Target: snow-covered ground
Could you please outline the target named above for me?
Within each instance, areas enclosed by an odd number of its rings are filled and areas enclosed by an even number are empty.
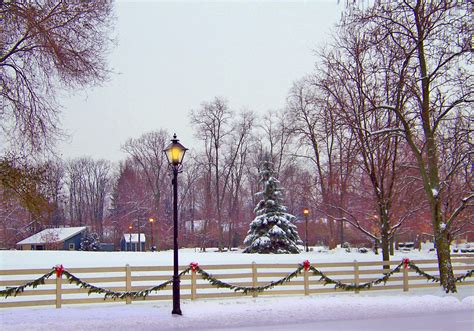
[[[36,268],[49,268],[58,264],[63,264],[65,268],[77,267],[122,266],[129,264],[134,266],[143,265],[173,265],[173,251],[147,252],[92,252],[70,251],[0,251],[0,269]],[[316,247],[313,251],[296,254],[243,254],[239,251],[235,251],[220,253],[211,248],[204,252],[193,249],[180,249],[179,258],[180,265],[188,265],[192,262],[197,262],[201,265],[211,264],[249,263],[253,262],[262,263],[302,263],[305,259],[313,263],[335,262],[370,261],[381,261],[382,257],[371,252],[365,253],[359,253],[354,250],[348,254],[344,249],[326,250]],[[436,252],[414,250],[409,252],[396,252],[394,256],[390,258],[394,261],[400,261],[406,257],[412,260],[421,259],[436,259]]]
[[[254,298],[248,297],[213,300],[182,300],[181,305],[183,316],[171,316],[171,302],[135,302],[129,306],[121,303],[93,305],[67,306],[57,309],[51,307],[19,308],[8,308],[0,310],[0,324],[2,330],[228,330],[376,330],[392,331],[407,330],[463,330],[474,331],[474,286],[462,286],[456,295],[447,295],[438,288],[411,290],[407,292],[393,291],[331,294],[307,296],[263,297]],[[170,265],[172,261],[172,251],[150,253],[104,252],[48,252],[2,251],[0,255],[0,269],[33,268],[47,268],[60,263],[67,267],[137,265]],[[325,262],[381,260],[373,254],[347,253],[343,250],[327,252],[312,252],[295,255],[270,255],[242,254],[238,252],[217,253],[212,250],[202,253],[189,249],[182,249],[180,253],[180,264],[185,265],[195,261],[201,264],[246,263],[254,261],[258,263],[300,263],[308,258],[312,263]],[[435,253],[414,251],[407,253],[400,253],[391,259],[398,261],[405,257],[412,259],[435,259]]]
[[[143,302],[130,305],[117,304],[105,305],[64,307],[60,309],[48,308],[31,308],[1,309],[0,314],[2,330],[195,330],[271,330],[378,330],[390,331],[409,330],[463,330],[470,331],[474,330],[474,296],[468,296],[461,300],[454,296],[443,296],[441,291],[424,295],[423,291],[377,295],[365,295],[346,294],[303,297],[267,297],[212,300],[182,301],[181,306],[183,316],[171,316],[172,302]]]

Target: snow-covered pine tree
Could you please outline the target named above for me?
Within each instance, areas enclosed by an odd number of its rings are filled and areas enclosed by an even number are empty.
[[[287,208],[281,204],[282,196],[282,190],[279,186],[279,182],[273,175],[271,162],[266,158],[261,164],[260,177],[260,182],[264,187],[263,191],[258,193],[264,198],[259,202],[254,210],[257,216],[250,224],[250,228],[244,241],[245,246],[244,253],[269,253],[286,254],[291,253],[295,254],[301,252],[297,246],[302,243],[294,223],[296,217],[286,212]]]
[[[98,233],[86,231],[81,241],[80,246],[80,250],[83,251],[96,251],[100,250],[100,243]]]

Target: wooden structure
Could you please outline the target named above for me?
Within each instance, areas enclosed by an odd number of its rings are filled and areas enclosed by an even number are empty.
[[[83,226],[84,227],[74,227],[52,228],[45,229],[17,243],[18,248],[21,250],[79,250],[81,241],[87,227]]]
[[[122,236],[122,237],[120,241],[120,247],[121,251],[145,251],[146,237],[144,233],[127,233]]]
[[[172,274],[172,266],[133,266],[127,265],[116,267],[75,268],[66,269],[72,274],[88,283],[115,291],[134,291],[143,290],[162,283],[170,279]],[[103,294],[87,294],[87,290],[80,288],[74,284],[69,284],[67,280],[54,275],[43,284],[34,289],[28,288],[16,297],[0,298],[0,308],[51,305],[59,308],[63,305],[76,304],[108,303],[109,302],[132,304],[132,299],[105,299]],[[253,264],[200,265],[200,267],[218,279],[231,284],[243,286],[262,286],[286,276],[297,268],[298,264],[271,264],[251,263]],[[382,277],[387,270],[382,268],[384,264],[394,268],[401,261],[381,262],[355,262],[323,263],[312,264],[328,276],[344,283],[360,284]],[[247,296],[276,295],[316,295],[325,293],[344,292],[340,289],[335,289],[333,285],[325,285],[310,271],[302,271],[301,275],[286,283],[264,292],[246,294]],[[191,272],[181,278],[181,298],[193,300],[211,298],[242,297],[243,293],[223,288],[217,288],[201,278],[199,274]],[[410,269],[403,269],[398,273],[394,274],[385,285],[381,284],[360,291],[373,291],[388,290],[407,291],[414,289],[440,286],[439,284],[428,281]],[[0,289],[25,284],[51,271],[51,269],[21,269],[17,270],[0,270]],[[465,275],[467,271],[474,269],[474,256],[469,257],[453,257],[452,262],[457,276]],[[413,260],[412,262],[429,274],[438,275],[437,260]],[[135,300],[171,300],[171,284],[165,289]],[[457,284],[459,286],[474,286],[474,277]],[[189,266],[181,266],[182,271]]]

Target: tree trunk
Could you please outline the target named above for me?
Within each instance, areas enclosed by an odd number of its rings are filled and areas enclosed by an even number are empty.
[[[435,241],[437,247],[438,265],[440,273],[441,284],[447,293],[451,292],[453,293],[457,292],[453,270],[451,262],[450,249],[449,241],[444,231]]]
[[[449,236],[449,232],[445,229],[441,228],[441,224],[443,224],[442,219],[440,202],[437,200],[435,205],[432,209],[436,214],[432,216],[435,223],[433,224],[435,235],[435,241],[437,253],[438,261],[438,265],[440,277],[440,281],[446,293],[453,293],[457,292],[453,268],[451,262],[450,243]]]
[[[382,233],[381,238],[382,257],[383,261],[390,261],[390,242],[389,238],[388,233]],[[384,265],[383,269],[390,269],[390,266],[388,265]]]
[[[390,240],[390,255],[393,256],[394,256],[394,241],[395,239],[393,235]]]

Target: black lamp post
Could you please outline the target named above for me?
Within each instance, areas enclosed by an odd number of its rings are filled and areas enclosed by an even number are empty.
[[[149,218],[149,222],[151,225],[151,250],[154,251],[154,247],[153,232],[153,224],[155,220],[153,218]]]
[[[173,249],[174,253],[173,291],[173,307],[172,314],[182,315],[180,307],[180,280],[178,274],[178,206],[177,208],[178,192],[177,177],[182,168],[182,162],[187,149],[178,141],[176,134],[174,134],[171,144],[164,150],[169,164],[173,172],[173,177],[172,181],[173,189],[173,207],[174,241]]]
[[[304,208],[303,211],[303,213],[305,217],[305,248],[306,252],[309,252],[308,239],[308,220],[309,210],[308,208]]]
[[[131,251],[132,249],[131,250],[132,244],[132,232],[131,232],[133,228],[131,224],[129,227],[129,249],[127,250]]]

